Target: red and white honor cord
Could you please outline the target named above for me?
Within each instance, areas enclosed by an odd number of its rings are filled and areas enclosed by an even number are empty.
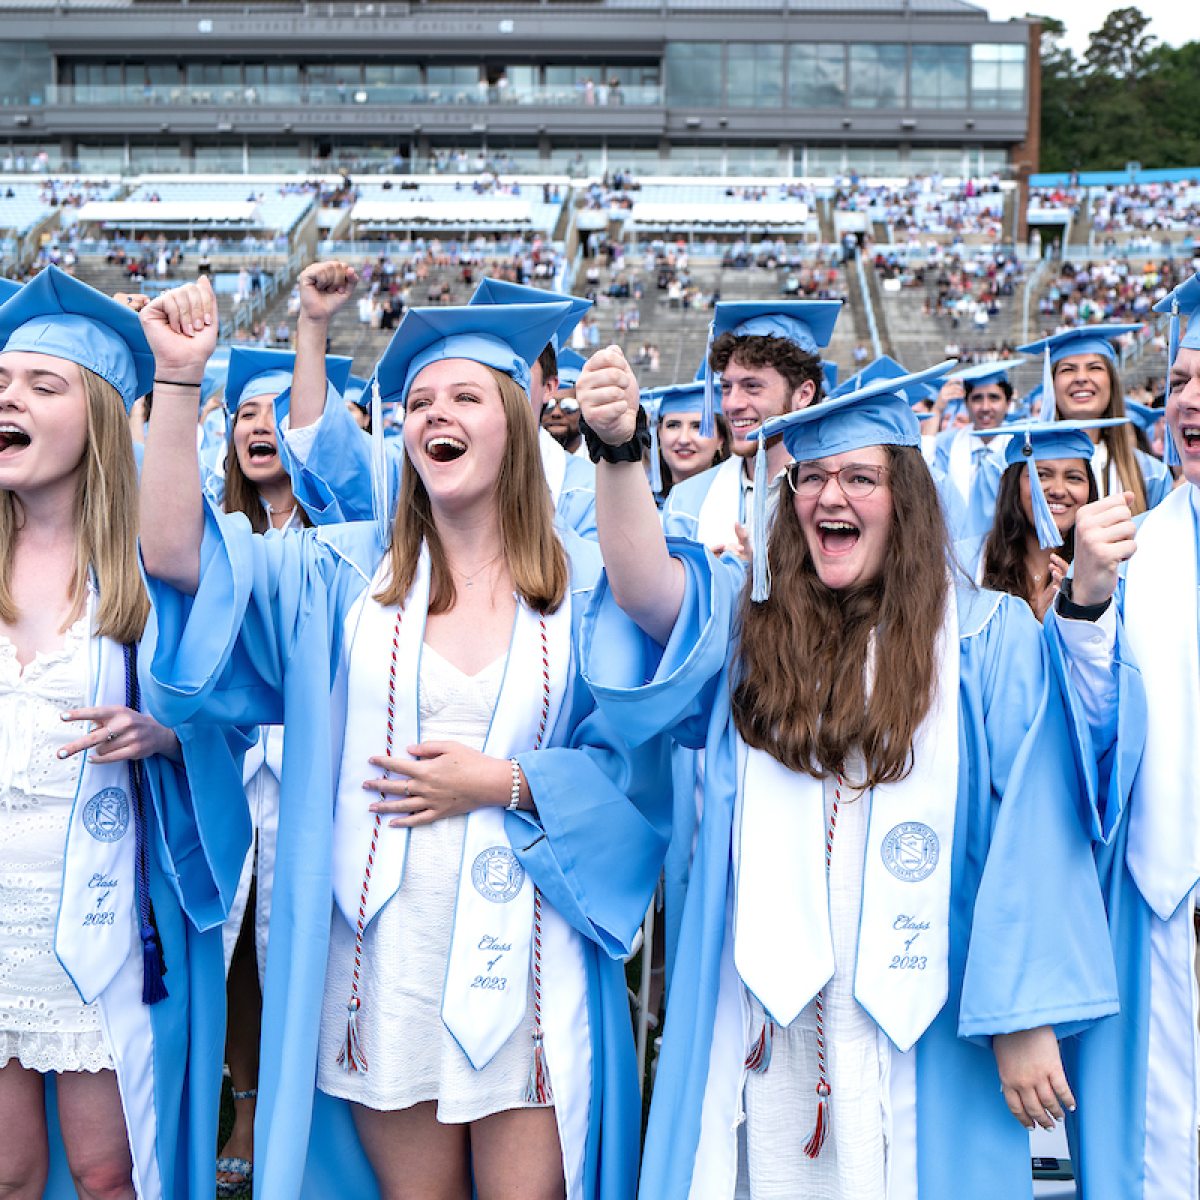
[[[539,890],[535,886],[531,961],[533,1002],[533,1056],[525,1101],[537,1104],[552,1104],[553,1096],[545,1059],[542,1019],[542,975],[541,968],[543,937],[542,926],[542,898]],[[534,750],[541,748],[547,728],[550,706],[550,670],[546,624],[544,616],[540,618],[542,706]]]
[[[362,958],[365,933],[367,904],[382,821],[382,814],[376,812],[365,866],[357,915],[351,993],[347,1006],[348,1012],[346,1038],[336,1060],[347,1072],[365,1074],[369,1068],[358,1033],[358,1016],[361,1009],[360,991]],[[398,611],[393,632],[386,719],[386,756],[392,757],[394,745],[396,679],[402,611]]]

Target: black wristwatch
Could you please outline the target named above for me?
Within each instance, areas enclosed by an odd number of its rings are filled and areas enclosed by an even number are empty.
[[[1068,578],[1063,580],[1055,602],[1057,613],[1066,619],[1095,622],[1106,612],[1112,601],[1112,596],[1097,605],[1081,605],[1074,602],[1071,596],[1072,579]]]
[[[594,464],[603,461],[614,463],[642,462],[644,454],[650,445],[650,436],[647,416],[644,409],[639,408],[634,434],[629,440],[619,445],[610,445],[604,442],[588,425],[585,419],[580,418],[580,430],[585,440],[589,457]]]

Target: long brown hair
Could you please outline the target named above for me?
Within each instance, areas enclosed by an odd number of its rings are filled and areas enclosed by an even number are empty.
[[[835,592],[820,582],[790,497],[782,495],[768,544],[772,578],[771,597],[763,604],[750,603],[748,589],[742,596],[732,711],[737,730],[747,744],[762,749],[790,769],[822,779],[845,770],[855,747],[861,750],[865,763],[864,787],[898,781],[911,771],[913,738],[933,703],[938,682],[935,643],[945,603],[953,603],[947,576],[949,540],[935,486],[918,449],[907,447],[887,447],[893,508],[880,578],[865,586]],[[874,633],[874,680],[868,685],[865,670]]]
[[[1008,467],[1002,476],[998,491],[994,521],[985,543],[982,558],[982,587],[1017,595],[1032,605],[1036,592],[1027,565],[1028,534],[1032,531],[1021,503],[1021,474],[1026,464],[1018,463]],[[1056,552],[1068,563],[1073,561],[1074,527],[1063,536],[1063,544]],[[1089,465],[1085,465],[1089,484],[1088,504],[1098,499],[1098,491],[1094,475]]]
[[[223,506],[226,513],[240,512],[246,516],[254,533],[265,533],[272,528],[269,515],[262,502],[261,494],[257,485],[248,479],[241,467],[236,450],[231,428],[225,462],[225,476]],[[297,502],[296,507],[302,527],[310,527],[312,523],[304,507]]]
[[[123,643],[137,641],[142,635],[150,607],[138,566],[137,545],[138,480],[131,438],[123,401],[114,387],[85,367],[79,366],[86,398],[87,441],[77,477],[74,511],[76,534],[76,560],[71,582],[71,606],[68,626],[85,610],[89,572],[95,573],[99,601],[93,633]],[[20,615],[13,597],[11,573],[15,542],[25,518],[18,497],[12,492],[0,491],[0,617],[12,624]]]
[[[1107,448],[1109,464],[1115,465],[1122,487],[1135,495],[1131,510],[1135,515],[1148,509],[1144,477],[1135,455],[1136,439],[1130,425],[1104,427],[1098,431],[1101,440]],[[1109,402],[1101,417],[1106,418],[1127,416],[1123,388],[1117,366],[1112,360],[1102,357],[1111,388]],[[1053,371],[1056,379],[1060,364],[1055,364]],[[1107,495],[1107,472],[1104,480]]]
[[[544,614],[556,611],[565,598],[569,577],[565,551],[554,529],[554,507],[546,482],[537,441],[537,427],[527,394],[510,376],[486,366],[499,391],[508,431],[494,495],[500,524],[501,552],[512,576],[514,588],[529,607]],[[436,614],[451,610],[456,600],[455,584],[433,516],[431,502],[421,478],[408,457],[407,448],[389,549],[390,567],[387,583],[374,598],[383,605],[402,605],[412,586],[423,542],[428,547],[431,571],[429,613]]]

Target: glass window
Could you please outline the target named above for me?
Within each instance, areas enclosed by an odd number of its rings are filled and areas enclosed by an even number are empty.
[[[470,65],[437,65],[427,67],[427,82],[432,85],[445,86],[474,86],[478,84],[480,77],[480,70],[478,66]]]
[[[967,103],[968,81],[968,46],[962,45],[913,44],[912,48],[911,69],[911,106],[915,108],[947,109],[965,107]]]
[[[721,42],[671,42],[666,47],[666,84],[668,104],[689,107],[720,107],[722,94],[721,77]]]
[[[726,85],[726,100],[731,107],[779,107],[782,102],[782,47],[776,44],[758,43],[731,43],[727,46]]]
[[[364,82],[368,84],[382,84],[417,85],[421,84],[419,64],[406,64],[369,65],[364,68]]]
[[[789,46],[788,91],[788,102],[791,107],[814,109],[842,108],[846,103],[846,47],[840,43],[800,43]]]
[[[980,44],[972,46],[971,59],[971,105],[977,109],[1020,110],[1025,104],[1025,73],[1026,47],[1022,44]]]
[[[850,106],[856,108],[902,108],[906,101],[905,77],[906,71],[906,47],[900,44],[852,43],[849,47]]]

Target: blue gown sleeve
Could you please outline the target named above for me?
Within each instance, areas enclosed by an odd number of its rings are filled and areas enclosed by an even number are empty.
[[[283,673],[296,645],[313,623],[313,635],[328,641],[324,616],[338,601],[339,558],[310,530],[285,536],[275,531],[256,536],[242,514],[225,514],[206,502],[199,590],[191,597],[152,577],[146,580],[153,608],[146,635],[151,649],[146,684],[147,706],[162,723],[172,727],[191,722],[242,726],[283,723]]]
[[[291,440],[297,435],[290,433],[279,438],[280,461],[291,479],[294,494],[315,525],[322,525],[372,519],[372,503],[370,457],[370,437],[354,421],[340,396],[331,392],[321,419],[313,427],[312,441],[301,454]],[[389,495],[394,499],[398,495],[401,455],[400,445],[388,442],[385,447],[390,478]]]
[[[1065,703],[1077,773],[1086,789],[1091,837],[1097,844],[1110,844],[1121,825],[1143,753],[1148,716],[1145,690],[1141,675],[1127,642],[1121,615],[1124,587],[1121,577],[1116,596],[1116,636],[1112,668],[1116,702],[1107,706],[1103,723],[1097,723],[1091,707],[1084,704],[1072,676],[1070,651],[1053,612],[1047,612],[1044,627],[1049,659],[1057,685]]]
[[[706,744],[711,713],[722,688],[736,606],[745,574],[745,566],[729,555],[719,560],[696,542],[668,538],[670,552],[685,568],[685,593],[678,618],[665,648],[639,632],[642,681],[631,684],[623,663],[610,653],[613,626],[626,620],[613,599],[605,578],[601,579],[584,620],[583,649],[584,674],[600,708],[633,746],[666,733],[686,747],[700,749]]]
[[[974,901],[959,1018],[960,1036],[980,1037],[1052,1025],[1061,1038],[1077,1032],[1089,1022],[1117,1011],[1117,985],[1102,896],[1091,852],[1085,790],[1075,768],[1065,710],[1048,665],[1040,629],[1025,603],[1005,595],[983,631],[966,642],[960,692],[960,757],[971,774],[972,820],[990,824],[981,879]]]

